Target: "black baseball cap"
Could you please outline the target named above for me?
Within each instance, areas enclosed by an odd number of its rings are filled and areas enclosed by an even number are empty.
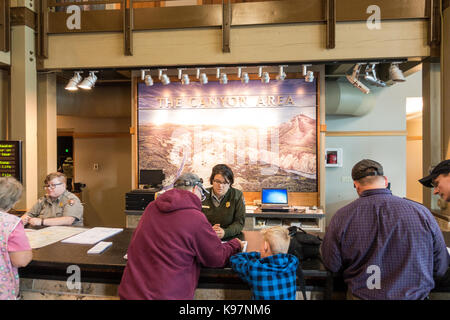
[[[432,181],[436,178],[441,174],[445,174],[450,173],[450,159],[448,159],[441,162],[433,168],[430,170],[430,174],[428,176],[421,178],[423,179],[418,180],[420,183],[426,187],[433,188]]]
[[[355,181],[359,180],[368,176],[384,176],[383,169],[382,165],[379,163],[373,160],[368,159],[364,159],[355,164],[352,169],[352,177],[353,181]]]

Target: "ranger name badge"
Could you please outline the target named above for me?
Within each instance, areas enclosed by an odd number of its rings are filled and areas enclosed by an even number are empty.
[[[202,208],[209,209],[210,207],[211,206],[203,205],[202,204]]]

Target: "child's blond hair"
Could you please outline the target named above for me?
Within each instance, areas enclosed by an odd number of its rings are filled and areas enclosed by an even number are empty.
[[[273,254],[287,253],[289,247],[290,239],[289,232],[286,228],[279,226],[273,226],[275,227],[266,228],[261,230],[264,240],[268,242],[270,246],[271,250]]]

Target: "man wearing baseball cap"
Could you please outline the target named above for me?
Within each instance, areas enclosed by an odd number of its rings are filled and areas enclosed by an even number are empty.
[[[197,286],[201,266],[212,267],[224,267],[228,262],[230,256],[241,251],[243,244],[239,239],[233,239],[223,244],[202,212],[201,199],[205,190],[202,185],[202,180],[196,175],[192,173],[185,173],[175,181],[174,188],[165,192],[159,196],[147,206],[134,233],[127,252],[128,259],[119,288],[119,298],[130,300],[168,300],[193,299],[195,290]]]
[[[376,161],[366,159],[356,163],[352,170],[352,178],[359,198],[336,212],[327,228],[321,250],[324,265],[333,272],[341,272],[348,287],[348,298],[353,299],[375,299],[379,300],[392,299],[413,300],[426,299],[435,285],[434,278],[441,278],[448,269],[449,257],[441,230],[429,210],[420,204],[395,196],[387,189],[388,179],[384,175],[383,167]]]
[[[433,188],[433,194],[439,194],[445,201],[450,202],[450,158],[441,162],[437,165],[431,170],[429,175],[419,180],[420,183],[426,187]]]

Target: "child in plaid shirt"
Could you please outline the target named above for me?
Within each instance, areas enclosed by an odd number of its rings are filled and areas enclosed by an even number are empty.
[[[273,227],[261,230],[264,240],[261,246],[260,252],[238,253],[230,258],[230,262],[234,270],[238,273],[241,278],[249,284],[252,290],[252,298],[256,300],[295,300],[296,296],[296,272],[299,262],[296,256],[287,253],[289,245],[290,239],[287,229],[280,226]]]

